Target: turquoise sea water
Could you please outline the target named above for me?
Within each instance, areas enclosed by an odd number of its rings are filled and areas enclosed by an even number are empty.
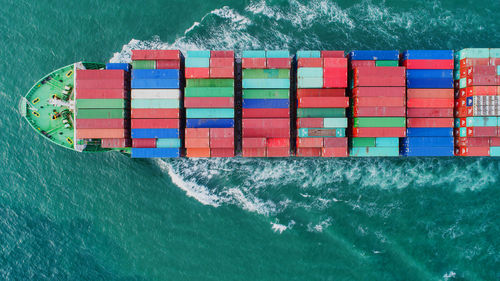
[[[459,49],[465,47],[500,47],[499,1],[331,1],[327,0],[297,1],[118,1],[22,1],[0,0],[0,164],[0,280],[500,280],[500,160],[483,158],[355,159],[303,159],[135,160],[114,153],[85,155],[60,148],[39,137],[19,115],[17,103],[35,81],[52,70],[76,61],[127,61],[133,48],[227,49],[299,49]]]

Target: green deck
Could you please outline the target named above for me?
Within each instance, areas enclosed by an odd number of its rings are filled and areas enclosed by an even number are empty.
[[[41,79],[32,87],[21,104],[21,110],[22,114],[35,131],[57,145],[70,149],[75,150],[73,121],[74,117],[73,111],[68,106],[57,106],[50,103],[49,100],[53,99],[54,95],[64,103],[74,101],[73,89],[74,87],[74,63],[52,72]],[[105,149],[100,147],[100,141],[95,141],[95,143],[88,142],[83,152],[92,152],[114,150],[112,149]],[[89,63],[82,63],[88,69],[95,69],[104,68],[105,64]],[[63,93],[66,86],[72,88],[67,95]],[[70,127],[65,127],[63,120],[67,120]],[[56,119],[52,116],[60,114]]]

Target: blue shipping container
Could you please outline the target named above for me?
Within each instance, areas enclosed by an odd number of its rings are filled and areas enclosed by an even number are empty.
[[[179,129],[160,129],[154,128],[156,129],[131,129],[131,137],[134,138],[157,138],[155,139],[164,138],[179,138]]]
[[[178,148],[132,148],[131,151],[131,157],[134,158],[165,158],[180,157],[180,149]]]
[[[123,70],[127,72],[131,71],[130,70],[130,64],[126,63],[107,63],[106,65],[106,69],[111,70]]]
[[[403,55],[405,59],[426,60],[449,60],[454,59],[454,57],[453,50],[408,50],[403,53]]]
[[[407,128],[407,137],[434,137],[432,136],[439,137],[453,137],[453,128]]]
[[[180,84],[178,79],[133,79],[131,82],[131,88],[136,89],[178,89]]]
[[[404,156],[410,156],[408,157],[417,156],[454,156],[454,150],[453,146],[449,147],[414,147],[403,149],[402,154]]]
[[[289,99],[243,99],[243,108],[289,108],[290,104]]]
[[[407,88],[427,88],[432,89],[441,88],[452,88],[454,87],[453,83],[453,79],[447,78],[407,78]]]
[[[410,69],[406,70],[406,77],[409,78],[447,78],[452,80],[453,78],[453,70],[451,69],[446,69],[442,70],[436,69]]]
[[[186,128],[233,128],[234,126],[234,119],[186,119]]]
[[[354,51],[350,51],[349,58],[352,60],[399,60],[399,51],[395,50],[358,50]]]
[[[134,69],[132,72],[132,79],[179,79],[180,75],[179,74],[179,70],[177,69]]]
[[[453,137],[408,137],[403,139],[403,144],[407,147],[413,148],[414,147],[453,147],[454,145],[454,141]]]

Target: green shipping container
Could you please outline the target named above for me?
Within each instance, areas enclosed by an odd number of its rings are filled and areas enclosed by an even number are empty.
[[[188,50],[186,54],[186,57],[189,58],[210,58],[211,56],[211,54],[209,50]]]
[[[490,48],[490,53],[489,57],[492,58],[500,58],[500,48]]]
[[[331,117],[345,117],[345,109],[343,108],[298,108],[297,111],[297,117],[302,118],[312,118]]]
[[[134,60],[136,61],[132,61],[132,68],[135,69],[155,69],[156,67],[156,61],[154,60]]]
[[[314,77],[318,78],[318,77],[322,78],[323,76],[323,68],[321,67],[300,67],[302,68],[298,68],[297,75],[299,78]]]
[[[124,108],[126,107],[126,101],[122,99],[77,99],[76,101],[76,105],[77,109],[88,108]]]
[[[329,137],[345,137],[345,128],[327,128],[329,129],[321,128],[299,128],[297,131],[297,136],[301,138],[306,137],[316,138]]]
[[[288,89],[244,89],[243,92],[243,99],[288,99],[290,95]]]
[[[131,107],[139,109],[140,108],[152,109],[159,108],[167,109],[170,108],[179,108],[179,100],[175,99],[135,99],[131,101]]]
[[[230,87],[193,87],[189,88],[185,88],[185,97],[234,97],[234,88]]]
[[[300,89],[311,88],[322,88],[323,86],[323,78],[321,77],[298,77],[297,87]]]
[[[129,112],[122,109],[80,109],[78,110],[77,111],[77,119],[117,119],[126,118],[127,116],[127,112]]]
[[[459,59],[461,60],[465,58],[489,58],[490,54],[490,49],[486,48],[468,48],[460,51],[459,55]]]
[[[399,66],[399,61],[392,60],[386,61],[388,60],[377,60],[375,63],[376,66],[379,67],[394,67]]]
[[[202,119],[219,118],[234,118],[234,109],[230,108],[189,108],[187,109],[186,110],[186,118],[198,118]]]
[[[156,140],[156,147],[159,148],[177,148],[181,147],[180,139],[178,138],[161,138]]]
[[[461,78],[459,81],[459,88],[466,88],[467,86],[467,78]]]
[[[326,128],[347,128],[347,118],[324,118],[323,123],[323,127]]]
[[[259,79],[263,78],[268,79],[289,79],[290,77],[290,70],[288,69],[243,69],[243,73],[242,75],[243,79]]]
[[[186,79],[186,87],[234,87],[234,79]]]
[[[357,118],[353,118],[353,127],[405,127],[406,125],[406,118],[404,117],[355,117]]]
[[[254,88],[252,89],[261,88],[265,89],[268,88],[272,88],[285,89],[290,88],[290,79],[244,79],[243,78],[242,83],[243,88]]]
[[[376,145],[376,138],[357,137],[352,137],[351,140],[352,147],[375,147]]]

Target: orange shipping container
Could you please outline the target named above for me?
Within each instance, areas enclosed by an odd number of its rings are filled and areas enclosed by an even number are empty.
[[[425,99],[453,99],[454,97],[454,89],[407,89],[407,98],[410,99],[418,98]]]
[[[209,138],[209,128],[186,128],[185,131],[185,138]]]
[[[210,157],[210,148],[187,148],[186,151],[186,157],[198,158],[199,157]]]
[[[210,139],[208,138],[185,138],[185,147],[188,148],[208,148],[210,147],[209,142],[210,144]]]

